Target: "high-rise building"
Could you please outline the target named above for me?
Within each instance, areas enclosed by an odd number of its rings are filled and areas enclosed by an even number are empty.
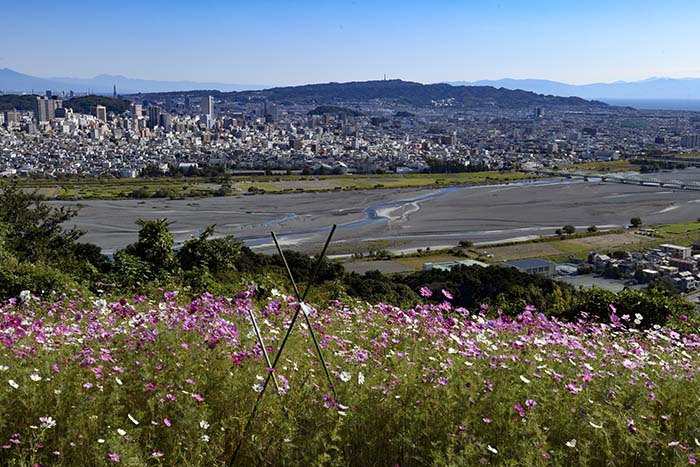
[[[37,96],[36,101],[34,106],[34,110],[35,120],[39,123],[43,122],[47,122],[54,118],[55,118],[55,112],[56,108],[62,107],[62,101],[58,99]]]
[[[105,122],[107,121],[107,112],[106,107],[101,105],[97,105],[95,109],[95,114],[98,120]]]
[[[11,127],[20,123],[21,117],[20,111],[12,110],[4,112],[4,125],[7,127]]]
[[[213,120],[214,116],[214,101],[212,96],[206,96],[204,97],[203,97],[201,106],[202,108],[202,113],[206,115],[210,115]]]
[[[207,129],[211,129],[213,125],[213,122],[211,114],[204,114],[200,117],[200,121]]]
[[[148,128],[152,129],[156,127],[160,122],[161,108],[158,106],[151,106],[148,108],[149,112]]]
[[[169,132],[172,130],[173,122],[171,114],[167,113],[162,113],[160,116],[160,126],[165,130],[163,131]]]
[[[130,109],[132,116],[136,118],[140,118],[142,115],[142,105],[140,104],[132,103],[130,107]]]
[[[274,122],[278,120],[278,110],[276,105],[265,100],[263,107],[263,115],[267,122]]]
[[[694,148],[700,146],[700,135],[696,134],[692,135],[685,135],[681,137],[681,146],[684,148]]]

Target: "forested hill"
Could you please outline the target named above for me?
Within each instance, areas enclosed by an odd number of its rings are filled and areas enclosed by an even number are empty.
[[[286,87],[280,87],[257,91],[249,91],[220,93],[216,96],[221,100],[245,102],[253,100],[319,105],[341,105],[345,103],[357,103],[373,101],[381,101],[418,106],[451,106],[459,108],[481,107],[520,108],[538,106],[584,107],[608,107],[604,103],[572,97],[547,96],[526,91],[484,86],[453,86],[446,84],[424,84],[399,80],[314,84]],[[152,94],[149,96],[172,97],[186,95],[194,95],[196,91],[186,92]]]
[[[107,112],[113,112],[118,114],[126,111],[129,106],[129,102],[124,100],[107,97],[105,96],[90,95],[88,96],[76,97],[66,101],[64,101],[64,106],[72,109],[76,112],[84,114],[89,114],[94,113],[95,108],[98,104],[106,107]]]
[[[93,114],[97,104],[105,106],[108,112],[121,113],[127,110],[129,106],[129,102],[124,100],[103,96],[89,95],[87,96],[82,96],[63,101],[63,106],[72,109],[76,112],[86,114]],[[10,110],[33,111],[37,96],[30,94],[19,95],[15,94],[5,94],[0,96],[0,111]]]

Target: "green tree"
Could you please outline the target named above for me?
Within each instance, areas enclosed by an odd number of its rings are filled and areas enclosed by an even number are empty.
[[[642,225],[642,221],[640,217],[633,217],[630,219],[630,223],[634,228],[638,227]]]
[[[186,241],[183,246],[177,254],[177,259],[181,268],[186,271],[193,270],[199,268],[205,268],[213,274],[229,269],[234,269],[237,260],[240,254],[242,245],[234,236],[229,236],[213,239],[209,238],[215,233],[215,226],[213,225],[208,227],[197,237]]]
[[[14,184],[5,184],[0,187],[0,220],[7,228],[5,243],[6,248],[23,260],[30,261],[48,261],[59,260],[72,254],[72,244],[84,233],[74,227],[67,230],[62,226],[77,214],[77,210],[63,207],[54,207],[38,200],[33,199],[31,195],[21,190]]]
[[[163,277],[173,273],[176,265],[176,261],[173,249],[174,247],[174,239],[173,235],[169,230],[169,224],[166,219],[153,220],[149,221],[140,219],[135,222],[141,227],[137,242],[129,245],[123,250],[124,253],[138,259],[147,265],[151,273],[156,277]]]
[[[562,229],[563,232],[568,235],[572,235],[576,230],[575,226],[571,225],[565,225]]]

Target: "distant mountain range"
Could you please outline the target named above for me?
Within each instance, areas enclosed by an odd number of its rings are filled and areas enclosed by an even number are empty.
[[[489,86],[514,90],[520,89],[547,95],[566,96],[575,96],[587,99],[599,99],[603,100],[612,99],[637,99],[641,100],[650,99],[700,100],[700,78],[684,78],[680,79],[668,78],[652,78],[631,82],[620,81],[609,83],[597,83],[581,85],[576,85],[547,80],[529,79],[513,79],[507,78],[498,80],[486,80],[470,82],[465,81],[449,82],[448,84],[458,86]]]
[[[700,78],[652,78],[631,82],[596,83],[581,85],[577,85],[548,80],[532,79],[513,79],[508,78],[499,80],[461,81],[445,83],[455,87],[489,87],[528,91],[539,94],[566,97],[574,96],[586,99],[611,100],[640,99],[700,100]],[[124,76],[103,74],[90,78],[53,77],[43,78],[29,75],[5,68],[0,70],[0,92],[9,93],[32,93],[42,94],[47,90],[58,92],[71,90],[80,94],[84,93],[110,95],[115,85],[119,94],[154,93],[199,90],[217,90],[223,92],[262,90],[267,86],[208,82],[180,81],[163,81],[129,78]],[[283,94],[285,89],[294,89],[295,93],[324,92],[314,86],[330,86],[329,90],[339,83],[330,83],[326,85],[315,85],[274,88],[274,95]],[[353,83],[344,83],[346,88]],[[427,88],[434,92],[438,88]],[[382,92],[392,90],[387,87]],[[407,82],[396,80],[388,82]]]
[[[123,76],[102,74],[91,78],[70,78],[62,77],[40,78],[5,68],[0,70],[0,92],[11,93],[32,93],[43,94],[47,89],[55,92],[68,91],[72,90],[77,93],[104,94],[112,94],[115,85],[119,94],[127,94],[193,90],[194,89],[207,89],[223,91],[238,91],[264,88],[266,86],[204,82],[178,81],[160,81],[128,78]]]

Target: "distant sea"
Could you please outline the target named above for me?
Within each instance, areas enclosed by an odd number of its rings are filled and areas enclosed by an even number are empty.
[[[700,111],[700,99],[696,100],[668,99],[599,99],[602,101],[611,105],[618,106],[626,106],[638,109],[661,110]]]

